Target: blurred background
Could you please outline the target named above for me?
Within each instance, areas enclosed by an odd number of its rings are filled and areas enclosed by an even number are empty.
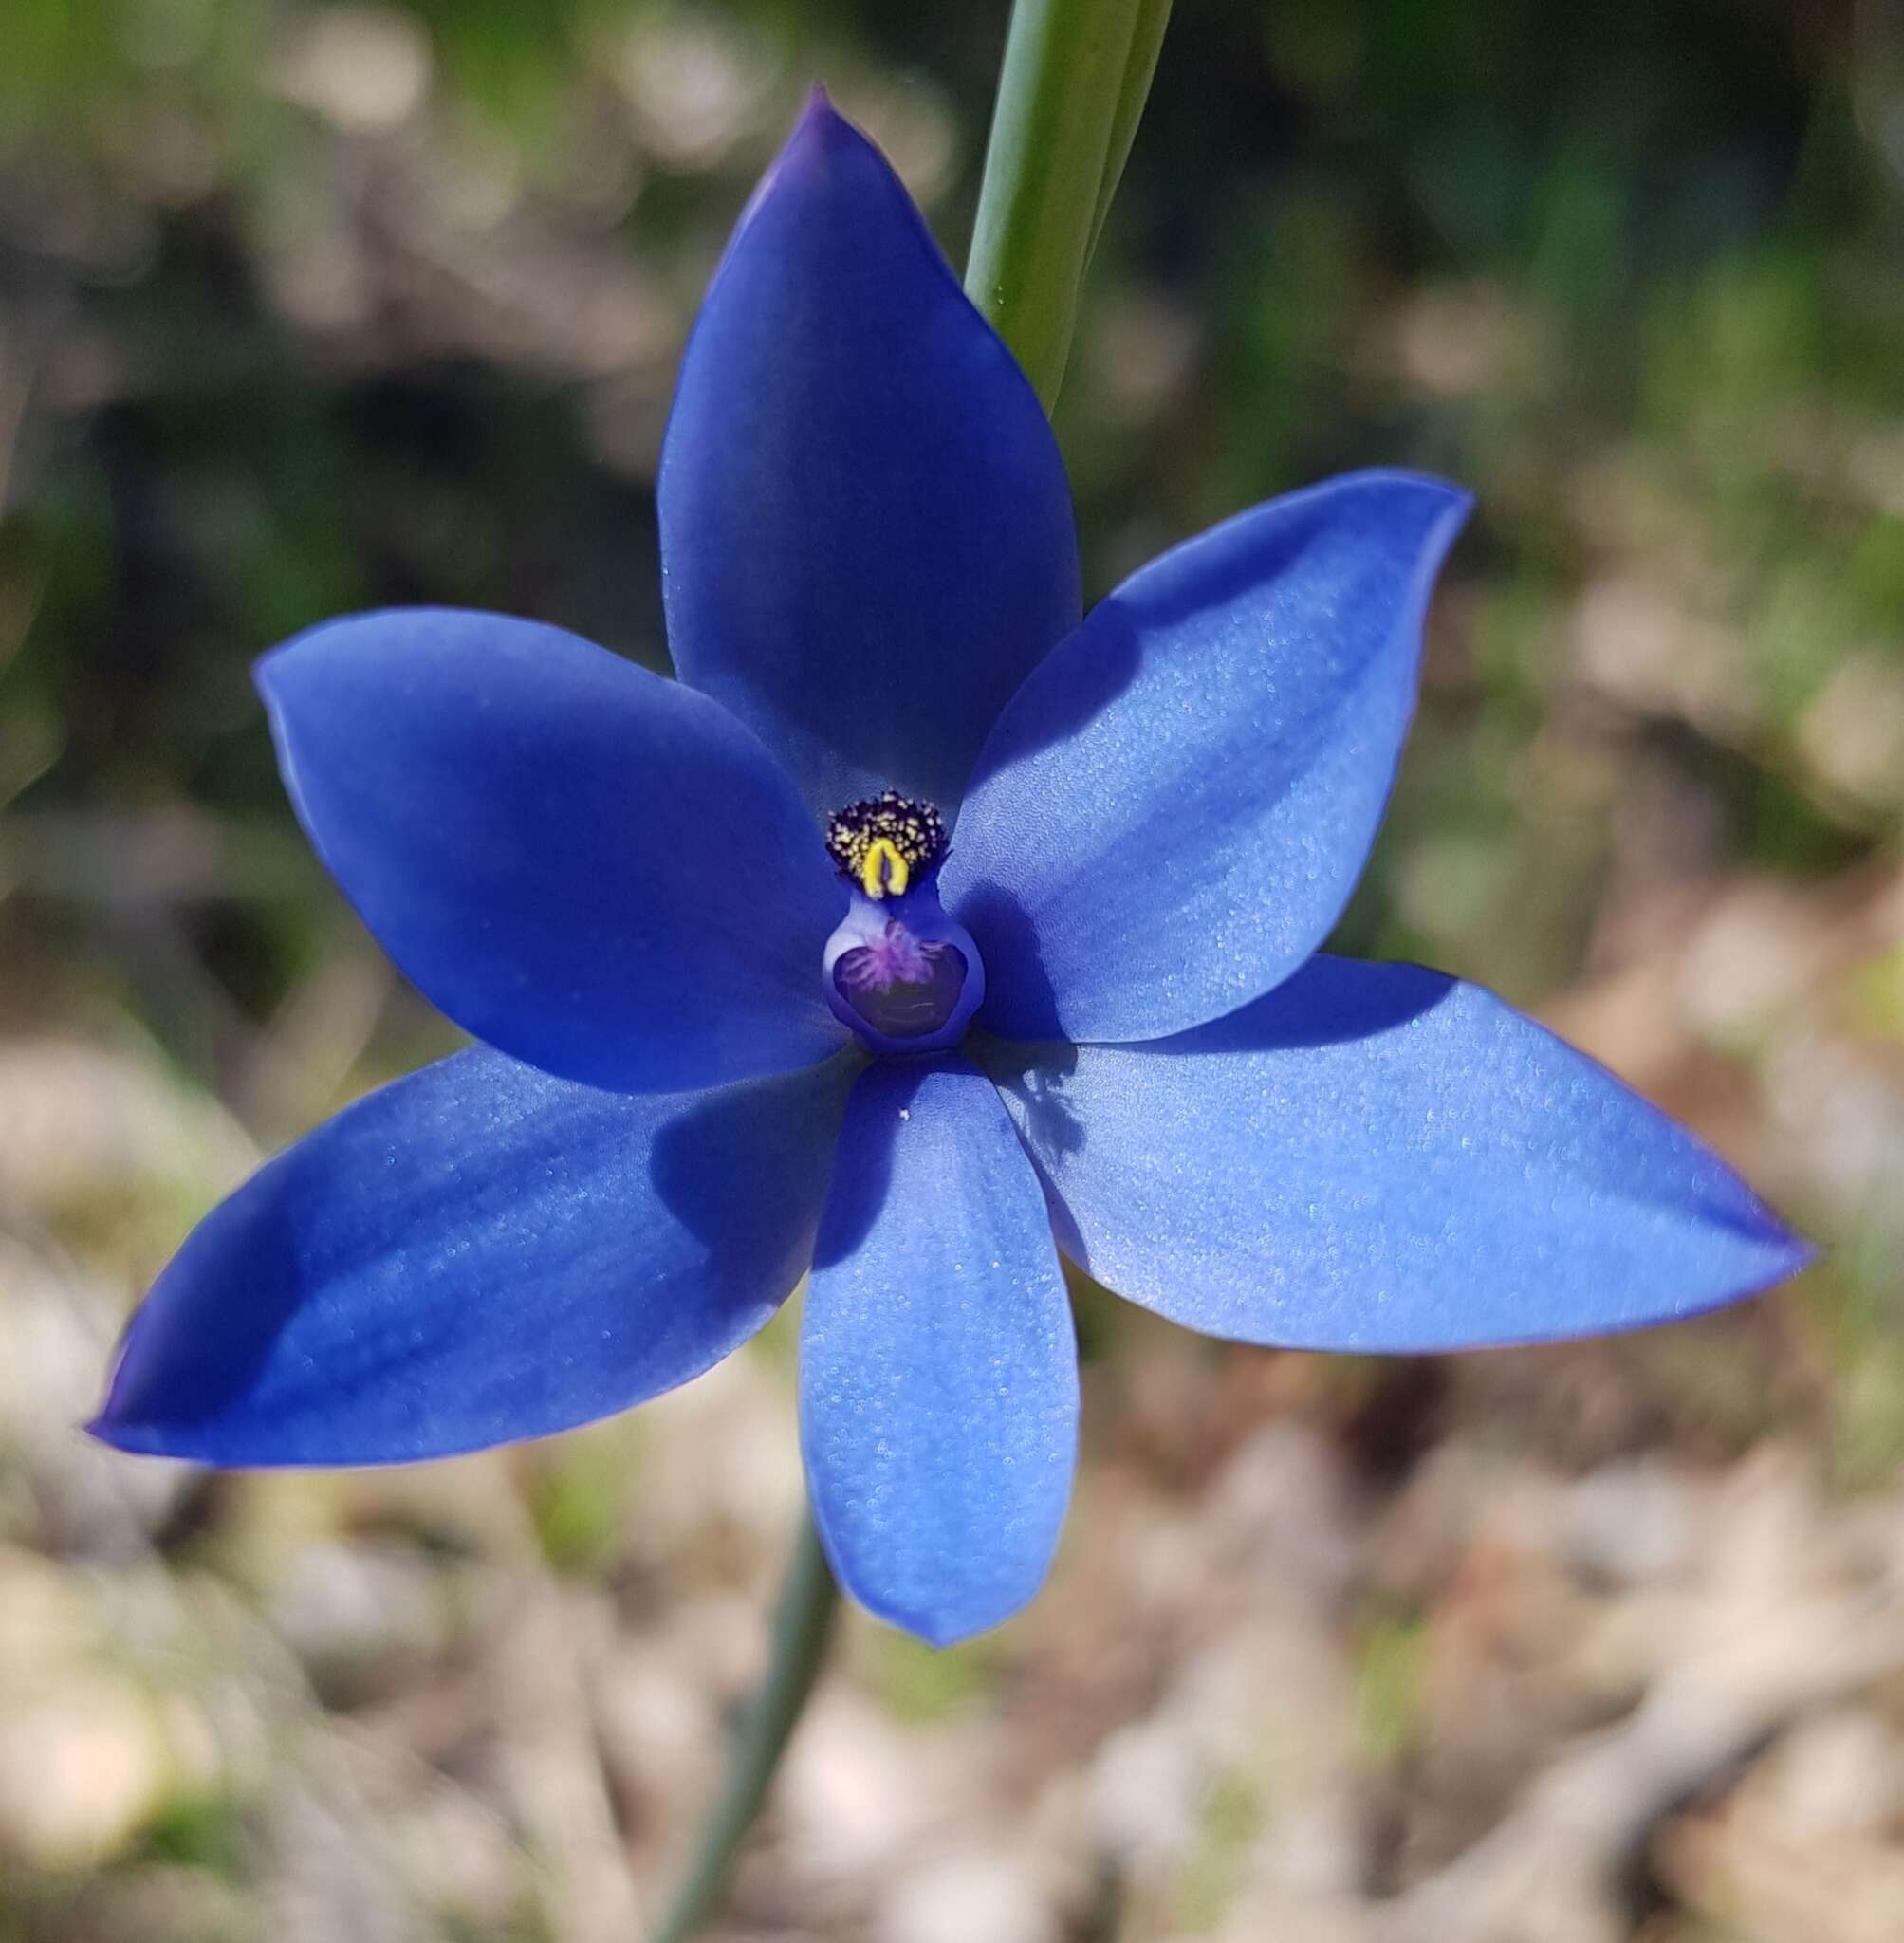
[[[1092,591],[1216,516],[1342,466],[1409,463],[1467,481],[1481,502],[1438,601],[1421,714],[1382,843],[1339,943],[1473,975],[1538,1011],[1710,1138],[1830,1252],[1801,1284],[1728,1315],[1623,1341],[1410,1363],[1282,1356],[1201,1342],[1084,1288],[1085,1467],[1053,1584],[1019,1621],[944,1655],[853,1616],[731,1899],[730,1937],[918,1943],[1887,1943],[1904,1931],[1904,8],[1895,0],[1608,0],[1579,9],[1485,0],[1180,0],[1059,410]],[[678,350],[729,226],[816,76],[885,145],[958,261],[969,231],[1005,6],[831,0],[7,0],[0,11],[0,1943],[627,1943],[655,1915],[764,1650],[763,1614],[800,1501],[786,1318],[748,1355],[636,1416],[541,1446],[403,1473],[211,1478],[96,1451],[77,1434],[129,1305],[193,1221],[270,1148],[453,1042],[365,938],[292,827],[247,672],[257,652],[322,616],[389,601],[490,605],[564,624],[664,666],[652,489]]]

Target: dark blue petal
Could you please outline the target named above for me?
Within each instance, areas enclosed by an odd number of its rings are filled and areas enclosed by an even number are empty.
[[[1130,1046],[993,1048],[994,1073],[1050,1188],[1064,1245],[1111,1288],[1202,1331],[1250,1342],[1331,1350],[1423,1351],[1551,1339],[1673,1320],[1745,1296],[1798,1271],[1810,1254],[1718,1158],[1600,1067],[1480,989],[1416,967],[1319,958],[1278,990],[1230,1018],[1167,1041]]]
[[[258,669],[288,791],[324,862],[399,966],[453,1020],[502,1050],[564,1077],[627,1090],[679,1090],[806,1066],[838,1049],[845,1036],[826,1007],[818,965],[846,901],[813,822],[768,751],[713,701],[559,630],[492,615],[415,609],[370,615],[320,627],[267,657]]]
[[[96,1434],[124,1450],[237,1466],[384,1463],[437,1456],[564,1429],[624,1408],[699,1374],[766,1323],[807,1265],[853,1061],[697,1095],[627,1097],[572,1084],[480,1048],[449,1059],[360,1101],[268,1165],[195,1229],[133,1321]]]
[[[1031,1598],[1044,1579],[1063,1518],[1077,1453],[1078,1361],[1068,1303],[1040,1187],[992,1085],[960,1059],[931,1064],[880,1062],[861,1075],[849,1101],[806,1300],[801,1355],[801,1419],[813,1508],[826,1551],[845,1590],[875,1614],[940,1646],[997,1624]]]
[[[1063,470],[1044,412],[1007,350],[967,300],[912,203],[877,149],[818,100],[753,198],[711,289],[685,358],[663,453],[658,491],[669,632],[678,674],[725,702],[783,757],[818,813],[892,786],[952,809],[990,724],[1032,665],[1078,621],[1080,597],[1074,525]]]
[[[942,877],[946,903],[977,937],[991,980],[980,1021],[1005,1038],[1122,1041],[1162,1037],[1225,1014],[1286,978],[1327,934],[1354,886],[1385,804],[1414,695],[1423,620],[1434,574],[1467,512],[1467,497],[1438,481],[1393,472],[1352,475],[1256,509],[1172,551],[1127,582],[1025,683],[989,739]]]

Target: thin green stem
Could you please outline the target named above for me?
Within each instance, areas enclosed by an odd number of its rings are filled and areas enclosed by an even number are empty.
[[[1138,0],[1137,14],[1111,129],[1106,157],[1091,229],[1089,253],[1094,253],[1136,138],[1171,16],[1173,0]]]
[[[1121,129],[1125,155],[1155,59],[1153,50],[1132,112],[1124,112],[1139,28],[1154,9],[1153,0],[1016,0],[1007,36],[966,282],[967,291],[1010,346],[1048,412],[1056,398],[1067,361],[1081,286],[1100,217],[1115,135]]]
[[[686,1943],[715,1911],[736,1856],[766,1798],[776,1768],[821,1671],[840,1595],[809,1512],[804,1516],[776,1605],[768,1668],[736,1736],[727,1778],[705,1824],[700,1842],[667,1916],[654,1934],[653,1943]]]
[[[1169,16],[1171,0],[1015,0],[965,287],[1016,354],[1048,412],[1067,361],[1082,279],[1136,135]],[[686,1943],[716,1910],[736,1856],[765,1801],[777,1767],[821,1671],[840,1596],[808,1510],[788,1566],[776,1609],[768,1671],[737,1736],[730,1768],[676,1897],[652,1943]]]

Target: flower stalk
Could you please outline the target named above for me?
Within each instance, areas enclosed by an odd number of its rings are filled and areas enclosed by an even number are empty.
[[[776,1606],[767,1671],[738,1730],[727,1779],[706,1821],[699,1844],[664,1921],[655,1933],[652,1943],[686,1943],[713,1914],[741,1844],[762,1806],[779,1763],[822,1669],[839,1601],[838,1589],[809,1512],[804,1515]]]
[[[1171,13],[1172,0],[1138,0],[1121,86],[1114,113],[1107,153],[1090,235],[1089,254],[1094,254],[1132,147],[1146,102]]]
[[[1084,275],[1135,137],[1169,17],[1170,0],[1018,0],[1013,9],[989,145],[966,282],[967,292],[1010,346],[1048,413],[1064,376]]]
[[[1082,281],[1135,138],[1169,17],[1171,0],[1016,0],[1007,36],[966,282],[967,291],[1014,352],[1048,414],[1057,396],[1067,361]],[[839,1601],[838,1587],[807,1510],[777,1600],[767,1671],[736,1736],[730,1767],[681,1885],[652,1943],[687,1943],[715,1913],[736,1857],[765,1802],[778,1765],[821,1673]]]

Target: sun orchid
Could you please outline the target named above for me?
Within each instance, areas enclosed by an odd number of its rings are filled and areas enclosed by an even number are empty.
[[[1078,1365],[1060,1250],[1120,1294],[1199,1329],[1252,1343],[1371,1351],[1435,1351],[1616,1329],[1708,1309],[1792,1273],[1806,1250],[1713,1155],[1604,1071],[1476,987],[1417,968],[1317,955],[1363,866],[1412,710],[1431,583],[1468,509],[1459,490],[1405,472],[1360,472],[1257,508],[1167,553],[1082,617],[1074,520],[1059,453],[1038,400],[874,147],[818,101],[758,191],[730,246],[686,353],[658,481],[672,682],[553,627],[472,612],[390,611],[323,625],[266,657],[259,673],[291,800],[323,860],[404,972],[479,1045],[365,1098],[265,1167],[194,1231],[132,1323],[96,1434],[122,1449],[234,1466],[364,1464],[427,1458],[553,1432],[620,1410],[695,1376],[754,1335],[805,1275],[799,1411],[815,1520],[840,1582],[874,1614],[941,1643],[995,1624],[1034,1594],[1056,1546],[1077,1454]]]

